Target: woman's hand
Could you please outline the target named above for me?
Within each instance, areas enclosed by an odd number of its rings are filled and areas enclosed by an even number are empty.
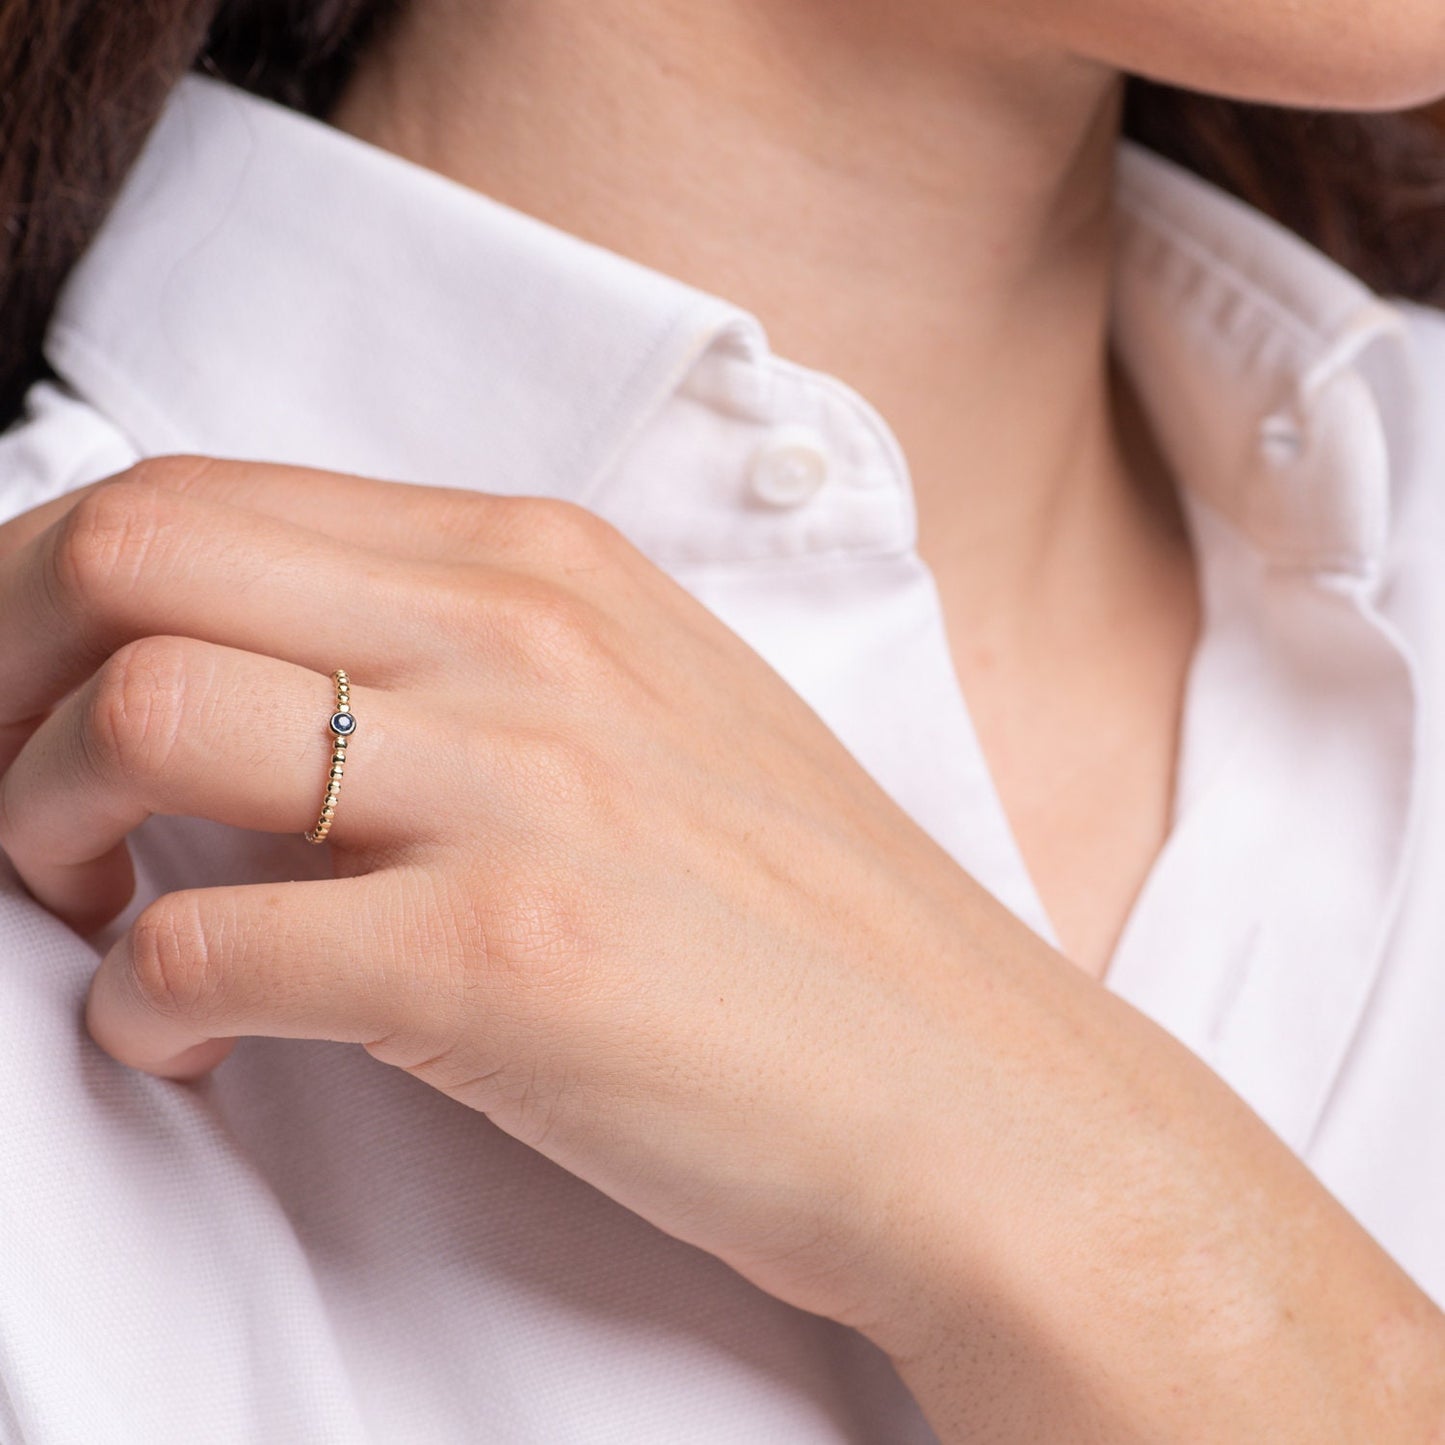
[[[888,1235],[882,1209],[897,1179],[887,1149],[917,1107],[918,1052],[937,1047],[937,988],[964,939],[954,908],[962,875],[865,773],[822,722],[758,655],[600,518],[566,501],[434,490],[279,467],[167,457],[17,519],[0,537],[0,722],[12,740],[0,789],[0,841],[33,895],[84,933],[115,916],[134,890],[125,836],[150,814],[186,814],[256,830],[299,833],[315,824],[331,756],[332,669],[348,670],[357,722],[331,836],[336,880],[186,890],[154,901],[99,966],[86,1016],[94,1038],[120,1061],[178,1079],[208,1071],[247,1033],[353,1041],[471,1107],[669,1231],[720,1255],[764,1288],[806,1308],[865,1321],[883,1301],[858,1297],[859,1265]]]
[[[1340,1420],[1423,1421],[1436,1405],[1422,1381],[1444,1357],[1429,1304],[1217,1077],[1147,1021],[1069,966],[961,871],[877,786],[822,722],[754,652],[604,522],[568,502],[432,490],[279,467],[175,458],[152,461],[0,529],[0,841],[34,895],[85,932],[117,914],[133,890],[125,835],[150,813],[192,814],[251,829],[298,833],[315,823],[330,755],[331,670],[348,669],[356,728],[333,830],[335,880],[197,889],[157,899],[101,963],[86,1006],[92,1035],[119,1060],[180,1079],[204,1073],[247,1033],[351,1041],[469,1106],[667,1231],[716,1254],[769,1293],[863,1330],[892,1354],[941,1432],[1003,1440],[1353,1439]]]

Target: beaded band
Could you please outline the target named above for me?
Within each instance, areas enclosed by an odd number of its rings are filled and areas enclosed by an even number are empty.
[[[330,770],[321,811],[314,827],[302,835],[308,842],[318,844],[324,841],[331,828],[344,769],[347,740],[356,730],[357,722],[349,706],[349,681],[345,670],[337,669],[333,675],[336,688],[336,707],[327,724],[333,740]]]

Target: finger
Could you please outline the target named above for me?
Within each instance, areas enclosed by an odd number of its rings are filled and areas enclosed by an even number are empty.
[[[132,928],[107,952],[90,986],[85,1019],[94,1041],[122,1063],[170,1078],[194,1078],[214,1067],[228,1053],[235,1038],[250,1035],[366,1043],[394,1034],[401,1019],[434,1015],[445,992],[445,967],[433,951],[406,948],[387,924],[408,876],[400,871],[349,878],[189,890],[164,895],[141,912]]]
[[[271,655],[326,673],[341,665],[374,683],[397,679],[431,654],[451,583],[420,564],[391,562],[271,517],[145,486],[118,484],[97,490],[19,553],[0,561],[0,728],[21,729],[87,676],[106,655],[137,637],[173,634]]]
[[[506,494],[387,481],[285,464],[236,461],[186,455],[169,455],[143,460],[124,472],[66,493],[0,526],[0,560],[30,543],[90,494],[121,482],[134,482],[178,496],[187,496],[265,515],[353,545],[416,561],[513,561],[523,564],[552,524],[538,517],[555,513],[559,530],[569,525],[611,531],[610,524],[566,498]]]
[[[134,886],[122,844],[128,833],[152,814],[180,814],[266,832],[303,832],[317,823],[338,745],[327,724],[336,701],[332,679],[288,662],[182,638],[156,637],[133,643],[116,654],[39,727],[0,781],[0,841],[33,896],[85,933],[123,909]],[[434,719],[424,731],[399,717],[404,705],[393,693],[353,688],[351,705],[358,729],[342,748],[345,760],[331,840],[350,848],[407,843],[441,803],[428,792],[448,767],[428,764],[427,747],[445,747]]]

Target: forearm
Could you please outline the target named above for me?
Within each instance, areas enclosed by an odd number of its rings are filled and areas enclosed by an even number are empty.
[[[1099,1442],[1182,1445],[1186,1442],[1434,1442],[1445,1441],[1445,1325],[1438,1311],[1352,1221],[1302,1201],[1296,1213],[1286,1189],[1275,1189],[1256,1207],[1238,1206],[1229,1222],[1210,1227],[1184,1207],[1170,1220],[1143,1217],[1170,1204],[1167,1191],[1068,1233],[1051,1220],[1038,1221],[1044,1240],[1029,1268],[981,1293],[970,1292],[971,1271],[961,1271],[954,1299],[930,1304],[931,1330],[911,1352],[894,1361],[943,1441]],[[1240,1189],[1244,1195],[1261,1188],[1257,1178]]]
[[[869,1334],[889,1353],[943,1441],[1102,1442],[1422,1442],[1445,1442],[1445,1317],[1292,1153],[1212,1071],[1165,1033],[1112,995],[1062,977],[1033,1050],[1016,1050],[1014,1066],[989,1072],[991,1118],[972,1076],[952,1102],[942,1089],[893,1160],[893,1173],[909,1183],[890,1194],[887,1210],[903,1255],[894,1277],[903,1283]],[[1047,963],[1032,959],[1012,973],[1031,994],[1052,989]],[[1049,1095],[1068,1099],[1066,1129],[1049,1116]]]

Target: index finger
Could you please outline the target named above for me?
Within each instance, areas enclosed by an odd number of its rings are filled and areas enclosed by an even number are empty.
[[[122,472],[72,490],[0,525],[0,560],[25,547],[97,489],[122,481],[137,481],[164,490],[254,511],[350,544],[418,561],[481,560],[501,548],[525,556],[531,523],[518,506],[519,501],[546,502],[561,508],[584,510],[566,499],[468,490],[369,478],[287,464],[177,454],[146,458]]]

